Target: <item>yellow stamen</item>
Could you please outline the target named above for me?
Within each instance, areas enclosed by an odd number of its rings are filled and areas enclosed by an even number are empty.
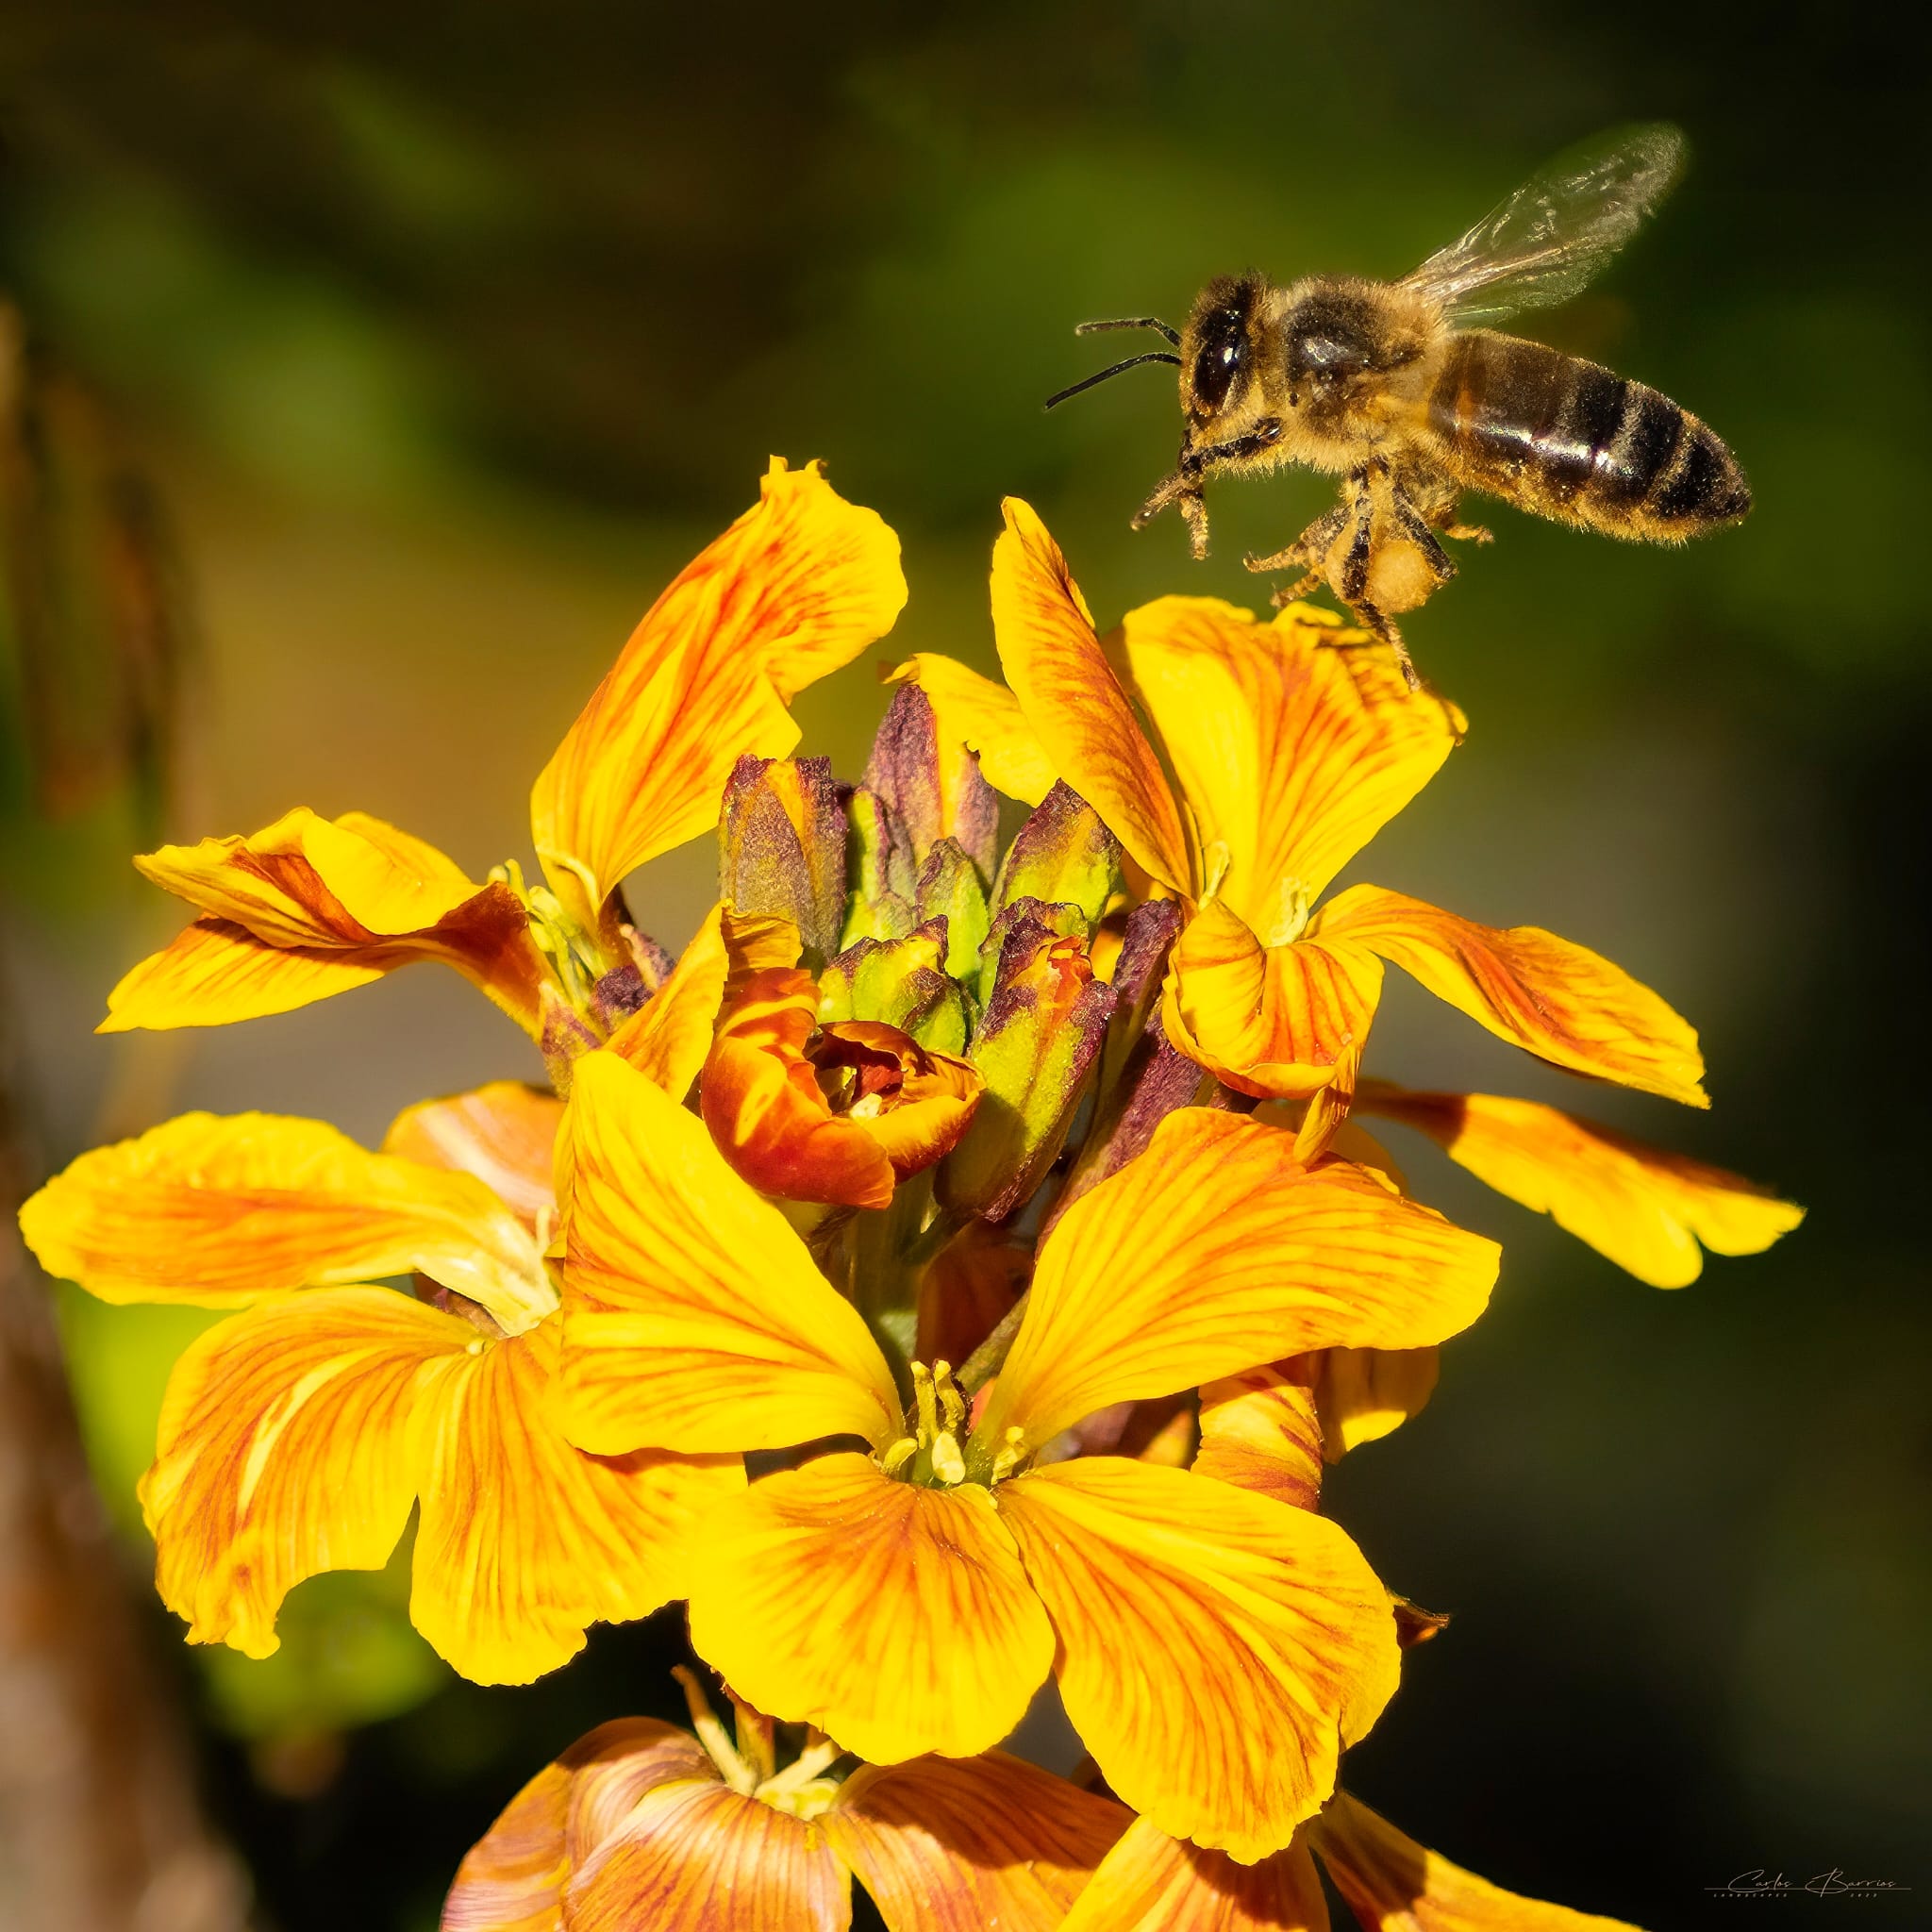
[[[995,1455],[991,1470],[991,1481],[995,1484],[1008,1476],[1025,1457],[1028,1452],[1024,1429],[1017,1425],[1006,1429],[1003,1446]]]
[[[757,1770],[736,1749],[721,1722],[712,1710],[700,1682],[688,1666],[674,1666],[673,1674],[685,1692],[692,1728],[729,1789],[742,1795],[752,1795],[760,1781]]]
[[[933,1445],[931,1459],[934,1475],[946,1487],[956,1486],[965,1478],[965,1462],[957,1439],[951,1431],[943,1431],[938,1435]]]
[[[917,1439],[911,1435],[897,1440],[886,1452],[882,1459],[882,1467],[889,1475],[895,1474],[917,1455],[919,1444]]]

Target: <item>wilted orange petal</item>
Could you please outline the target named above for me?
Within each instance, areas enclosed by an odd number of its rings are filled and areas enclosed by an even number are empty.
[[[709,1759],[690,1736],[658,1721],[635,1718],[611,1721],[588,1734],[525,1785],[465,1857],[441,1911],[441,1932],[561,1932],[563,1893],[570,1875],[573,1851],[592,1848],[631,1809],[639,1793],[661,1782],[709,1774]],[[618,1814],[598,1831],[596,1790],[614,1781],[625,1787]]]
[[[1506,1892],[1415,1843],[1368,1807],[1340,1792],[1310,1831],[1310,1840],[1335,1886],[1367,1932],[1640,1932],[1627,1924]]]
[[[1281,1849],[1332,1791],[1341,1748],[1367,1731],[1396,1687],[1398,1652],[1390,1599],[1347,1535],[1325,1519],[1192,1474],[1108,1457],[1044,1466],[1001,1486],[997,1502],[1060,1639],[1059,1686],[1069,1716],[1116,1793],[1160,1829],[1252,1861]]]
[[[1091,615],[1060,552],[1031,508],[1016,497],[1003,503],[1007,527],[995,545],[991,590],[995,636],[1007,680],[1058,774],[1092,807],[1136,861],[1158,881],[1185,894],[1194,884],[1180,811],[1160,763],[1096,637]]]
[[[564,1105],[553,1094],[517,1081],[498,1081],[465,1093],[415,1105],[397,1116],[384,1139],[382,1152],[422,1164],[451,1169],[476,1176],[531,1229],[555,1210],[554,1150]]]
[[[1318,1507],[1323,1468],[1322,1426],[1317,1413],[1311,1357],[1300,1357],[1291,1367],[1306,1371],[1306,1380],[1269,1365],[1208,1384],[1201,1390],[1200,1445],[1191,1467],[1197,1475],[1209,1476],[1307,1510]]]
[[[833,1434],[858,1434],[882,1446],[900,1424],[900,1406],[890,1370],[858,1312],[826,1282],[784,1218],[729,1170],[700,1122],[618,1057],[600,1050],[579,1059],[566,1124],[575,1170],[566,1217],[564,1398],[569,1434],[581,1446],[609,1455],[645,1446],[724,1452],[785,1446]]]
[[[1761,1252],[1803,1221],[1804,1209],[1733,1174],[1641,1142],[1593,1123],[1527,1101],[1492,1095],[1417,1092],[1372,1082],[1362,1095],[1362,1108],[1422,1130],[1485,1183],[1533,1210],[1549,1213],[1558,1224],[1649,1285],[1669,1289],[1690,1284],[1703,1272],[1699,1242],[1716,1254],[1733,1256]]]
[[[1440,1341],[1466,1326],[1484,1307],[1499,1264],[1496,1246],[1391,1193],[1377,1176],[1341,1162],[1303,1170],[1290,1133],[1214,1109],[1181,1108],[1162,1122],[1146,1153],[1076,1202],[1042,1244],[1028,1308],[980,1426],[990,1441],[1018,1424],[1036,1446],[1084,1416],[1115,1402],[1168,1393],[1307,1350],[1330,1346],[1413,1347]]]
[[[1653,1092],[1700,1108],[1709,1105],[1701,1086],[1704,1065],[1694,1030],[1657,995],[1603,957],[1539,927],[1486,927],[1397,893],[1366,885],[1351,888],[1323,908],[1309,931],[1325,941],[1349,939],[1405,969],[1431,991],[1507,1041],[1557,1066]]]
[[[819,1822],[803,1820],[730,1790],[713,1778],[659,1784],[641,1795],[622,1827],[576,1870],[566,1894],[566,1924],[570,1932],[844,1932],[850,1922],[850,1880]]]
[[[1010,1732],[1053,1662],[1053,1634],[986,1489],[968,1484],[953,1490],[925,1489],[887,1476],[869,1457],[838,1453],[761,1479],[741,1499],[716,1512],[697,1550],[689,1595],[692,1646],[750,1703],[774,1717],[813,1724],[866,1759],[891,1763],[931,1751],[962,1757],[990,1748]]]
[[[112,1302],[174,1301],[207,1307],[233,1307],[305,1287],[345,1284],[415,1270],[485,1306],[509,1325],[522,1326],[557,1305],[532,1235],[495,1193],[476,1177],[367,1151],[325,1123],[293,1117],[194,1113],[163,1124],[142,1136],[85,1154],[37,1193],[21,1211],[24,1235],[48,1271]]]
[[[1329,1921],[1320,1881],[1306,1847],[1300,1842],[1252,1866],[1237,1864],[1225,1855],[1167,1837],[1145,1819],[1138,1819],[1108,1857],[1062,1925],[1061,1932],[1327,1932]]]
[[[825,482],[819,463],[793,473],[775,458],[760,487],[760,500],[686,568],[645,615],[538,780],[532,794],[533,838],[552,885],[582,922],[593,924],[610,891],[635,867],[715,825],[726,777],[739,756],[784,757],[799,740],[786,704],[799,690],[842,666],[891,628],[907,598],[896,537],[874,512],[848,504]]]
[[[1020,1759],[991,1753],[970,1760],[926,1757],[894,1767],[863,1767],[841,1787],[836,1806],[821,1820],[834,1847],[876,1903],[890,1932],[1057,1932],[1070,1906],[1129,1819],[1122,1808]]]
[[[344,1287],[249,1310],[217,1324],[191,1344],[172,1372],[158,1424],[157,1459],[140,1485],[144,1512],[158,1547],[157,1587],[171,1609],[188,1621],[191,1642],[224,1642],[259,1658],[277,1648],[275,1620],[286,1592],[307,1577],[327,1570],[382,1568],[403,1532],[417,1486],[410,1444],[416,1394],[427,1365],[462,1357],[483,1340],[469,1323],[385,1290]]]
[[[1037,807],[1054,785],[1058,774],[1010,690],[942,654],[916,654],[886,674],[889,683],[914,682],[924,691],[936,714],[941,744],[961,743],[978,755],[982,775],[997,791]]]
[[[687,1458],[647,1452],[608,1459],[574,1449],[560,1432],[554,1397],[560,1324],[553,1319],[530,1333],[439,1364],[425,1379],[416,1430],[423,1509],[415,1548],[411,1617],[430,1644],[463,1674],[479,1683],[525,1683],[563,1664],[582,1647],[589,1624],[639,1619],[684,1591],[686,1552],[693,1530],[710,1512],[743,1491],[739,1458]]]
[[[1291,606],[1269,625],[1219,599],[1168,596],[1128,613],[1121,629],[1121,655],[1198,827],[1205,854],[1220,844],[1227,860],[1222,894],[1240,916],[1264,936],[1281,914],[1285,888],[1306,905],[1433,776],[1465,728],[1460,712],[1429,693],[1411,693],[1390,648],[1365,641],[1337,647],[1338,619],[1304,605]]]
[[[1208,901],[1185,926],[1173,950],[1163,998],[1164,1030],[1173,1043],[1239,1091],[1262,1098],[1305,1098],[1337,1079],[1364,1042],[1380,997],[1382,964],[1366,947],[1342,941],[1319,942],[1309,940],[1266,947],[1222,900]]]
[[[1439,1351],[1432,1347],[1402,1349],[1336,1347],[1324,1352],[1318,1360],[1315,1394],[1324,1460],[1335,1462],[1355,1446],[1385,1437],[1424,1408],[1439,1382]]]

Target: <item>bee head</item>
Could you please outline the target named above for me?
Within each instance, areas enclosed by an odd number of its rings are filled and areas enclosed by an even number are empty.
[[[1252,386],[1257,359],[1254,339],[1259,288],[1258,277],[1249,275],[1239,278],[1222,277],[1208,284],[1198,296],[1181,339],[1181,401],[1191,430],[1204,432],[1223,417],[1238,409]]]

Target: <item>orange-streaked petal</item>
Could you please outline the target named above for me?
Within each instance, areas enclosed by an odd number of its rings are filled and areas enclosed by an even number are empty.
[[[993,622],[1000,658],[1013,693],[1057,772],[1100,816],[1133,858],[1154,878],[1184,894],[1194,886],[1189,845],[1177,802],[1124,691],[1100,646],[1090,612],[1059,550],[1032,508],[1016,497],[1003,503],[1006,528],[994,546],[991,586]]]
[[[1057,1932],[1073,1902],[1129,1821],[1124,1809],[1020,1759],[993,1752],[969,1760],[926,1757],[895,1767],[861,1767],[841,1788],[835,1807],[821,1819],[835,1850],[853,1870],[879,1909],[890,1932]]]
[[[424,1165],[450,1169],[476,1176],[532,1230],[555,1213],[554,1156],[564,1104],[552,1093],[517,1081],[496,1081],[464,1093],[411,1106],[397,1116],[385,1136],[382,1152]]]
[[[702,1522],[744,1489],[739,1458],[687,1458],[647,1451],[608,1460],[577,1451],[562,1435],[554,1397],[561,1324],[551,1320],[532,1332],[440,1364],[426,1376],[419,1403],[417,1456],[422,1474],[422,1512],[414,1554],[411,1618],[431,1645],[464,1675],[479,1683],[526,1683],[569,1660],[583,1645],[589,1624],[640,1619],[684,1591],[688,1545]]]
[[[948,657],[921,653],[907,659],[886,674],[888,683],[915,682],[924,692],[936,715],[941,744],[962,744],[978,755],[981,774],[997,791],[1037,807],[1052,788],[1058,775],[1010,690]]]
[[[827,1282],[782,1215],[729,1170],[701,1122],[615,1055],[596,1051],[578,1060],[567,1127],[575,1169],[566,1220],[564,1392],[570,1435],[580,1446],[608,1455],[647,1446],[719,1452],[786,1446],[827,1435],[858,1434],[882,1447],[900,1426],[900,1405],[889,1367],[859,1315]]]
[[[874,1763],[895,1762],[928,1752],[964,1757],[994,1746],[1013,1728],[1053,1663],[1053,1635],[988,1491],[972,1483],[950,1490],[924,1488],[888,1476],[866,1456],[838,1453],[758,1480],[741,1499],[717,1511],[697,1549],[690,1592],[691,1643],[742,1698],[774,1717],[812,1724]]]
[[[403,1533],[416,1489],[411,1443],[416,1395],[427,1366],[462,1357],[483,1340],[469,1323],[387,1290],[345,1287],[247,1310],[214,1326],[191,1344],[172,1372],[159,1420],[157,1458],[139,1487],[148,1527],[157,1541],[157,1584],[165,1604],[188,1622],[191,1642],[224,1642],[258,1658],[277,1648],[275,1622],[281,1601],[299,1581],[330,1569],[381,1569]]]
[[[1338,1462],[1347,1451],[1388,1435],[1424,1407],[1438,1384],[1440,1369],[1439,1351],[1433,1347],[1399,1349],[1337,1347],[1325,1351],[1317,1358],[1315,1394],[1324,1460]]]
[[[1208,1851],[1165,1835],[1145,1819],[1137,1819],[1102,1864],[1060,1932],[1328,1932],[1329,1921],[1320,1882],[1306,1846],[1299,1841],[1257,1864],[1239,1865],[1223,1853]]]
[[[1260,1098],[1305,1099],[1335,1081],[1357,1060],[1380,997],[1383,965],[1367,947],[1345,940],[1299,941],[1266,948],[1227,905],[1215,898],[1187,923],[1174,945],[1163,991],[1163,1029],[1174,1044],[1237,1090]]]
[[[980,1424],[989,1441],[1017,1424],[1035,1447],[1088,1414],[1116,1402],[1170,1393],[1309,1349],[1335,1346],[1416,1347],[1447,1339],[1481,1313],[1497,1273],[1497,1246],[1391,1192],[1378,1176],[1339,1161],[1304,1171],[1295,1159],[1292,1134],[1212,1108],[1181,1108],[1162,1122],[1146,1153],[1074,1203],[1042,1244],[1027,1312]]]
[[[565,1924],[573,1932],[844,1932],[850,1922],[850,1879],[819,1821],[800,1819],[708,1778],[659,1784],[641,1795],[621,1827],[577,1868],[567,1892]]]
[[[1597,954],[1539,927],[1486,927],[1403,895],[1366,885],[1351,888],[1322,909],[1309,932],[1325,942],[1352,940],[1406,970],[1431,991],[1505,1040],[1567,1071],[1613,1081],[1700,1108],[1709,1105],[1701,1084],[1705,1067],[1693,1028],[1655,992]]]
[[[1332,1882],[1366,1932],[1640,1932],[1626,1923],[1537,1901],[1503,1890],[1414,1842],[1358,1801],[1340,1792],[1308,1835]]]
[[[1215,599],[1170,595],[1128,613],[1122,625],[1119,652],[1197,826],[1208,870],[1226,869],[1219,891],[1240,916],[1265,938],[1284,917],[1300,917],[1341,870],[1433,776],[1466,728],[1460,712],[1431,693],[1410,691],[1391,648],[1352,632],[1354,641],[1338,647],[1339,619],[1306,605],[1292,605],[1266,625],[1245,610]]]
[[[437,849],[365,814],[352,813],[331,822],[301,807],[252,836],[204,840],[194,846],[168,846],[136,859],[144,875],[193,905],[205,918],[170,947],[134,969],[110,994],[105,1031],[216,1024],[287,1009],[360,984],[419,958],[441,958],[465,974],[520,1023],[534,1032],[543,972],[522,905],[505,883],[475,884]],[[321,963],[331,953],[340,957],[333,973]],[[287,957],[280,966],[258,948]]]
[[[1390,1598],[1351,1540],[1328,1520],[1187,1472],[1097,1457],[1040,1468],[1002,1485],[996,1498],[1059,1638],[1058,1685],[1069,1716],[1116,1793],[1160,1829],[1251,1862],[1281,1849],[1332,1791],[1341,1750],[1370,1728],[1395,1688],[1400,1661]]]
[[[739,756],[783,757],[798,742],[799,730],[785,706],[798,691],[842,666],[891,628],[907,598],[897,538],[877,515],[840,498],[816,461],[794,473],[775,458],[760,487],[760,499],[681,573],[644,616],[534,786],[531,808],[534,841],[551,883],[579,919],[593,926],[610,891],[636,867],[716,824],[725,780]]]
[[[338,1285],[417,1270],[487,1307],[508,1326],[525,1326],[557,1305],[532,1233],[485,1183],[474,1176],[367,1151],[325,1123],[294,1117],[194,1113],[175,1118],[134,1139],[86,1153],[38,1192],[21,1211],[24,1235],[48,1271],[112,1302],[170,1301],[216,1307],[237,1306],[306,1287]]]
[[[1323,1431],[1312,1384],[1317,1357],[1303,1357],[1285,1368],[1266,1365],[1208,1384],[1201,1390],[1200,1444],[1191,1465],[1193,1472],[1307,1510],[1318,1507],[1323,1470]]]
[[[1494,1095],[1412,1091],[1372,1082],[1362,1090],[1361,1108],[1419,1129],[1486,1184],[1533,1210],[1549,1214],[1561,1226],[1639,1278],[1660,1289],[1687,1286],[1703,1272],[1702,1247],[1726,1257],[1760,1253],[1803,1221],[1804,1209],[1733,1174],[1636,1141],[1614,1130],[1536,1103]]]
[[[442,1909],[441,1932],[560,1932],[563,1898],[575,1855],[587,1856],[630,1811],[638,1795],[662,1782],[714,1774],[706,1754],[689,1735],[656,1720],[633,1718],[608,1722],[586,1735],[526,1784],[464,1857]]]

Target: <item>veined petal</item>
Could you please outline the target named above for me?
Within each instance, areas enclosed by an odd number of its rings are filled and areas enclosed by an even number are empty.
[[[760,499],[679,575],[647,612],[536,783],[532,797],[533,838],[552,885],[582,922],[594,926],[608,895],[630,870],[716,824],[725,780],[739,756],[784,757],[800,735],[785,706],[797,691],[845,664],[891,627],[907,598],[897,538],[874,512],[847,503],[826,483],[818,462],[794,473],[775,458],[760,487]]]
[[[1366,946],[1342,940],[1304,940],[1267,948],[1227,905],[1214,898],[1189,920],[1174,945],[1163,994],[1163,1030],[1174,1044],[1237,1090],[1260,1098],[1306,1099],[1337,1079],[1362,1047],[1380,998],[1382,964]]]
[[[988,1491],[976,1484],[932,1490],[889,1477],[867,1456],[838,1453],[758,1480],[741,1499],[716,1511],[696,1552],[690,1596],[691,1644],[750,1704],[775,1717],[812,1724],[864,1758],[888,1764],[931,1752],[963,1757],[989,1749],[1011,1731],[1053,1663],[1053,1635]]]
[[[880,1446],[899,1428],[900,1406],[889,1367],[856,1309],[828,1284],[783,1217],[730,1171],[699,1121],[618,1057],[596,1051],[579,1059],[567,1123],[575,1173],[566,1214],[564,1395],[569,1434],[581,1447],[609,1455],[647,1446],[722,1452],[785,1446],[828,1435],[858,1434]]]
[[[1367,1932],[1640,1932],[1628,1924],[1529,1899],[1501,1890],[1412,1841],[1364,1805],[1340,1792],[1310,1830],[1310,1840],[1338,1890]]]
[[[1437,1385],[1441,1369],[1437,1348],[1337,1348],[1325,1350],[1317,1361],[1315,1394],[1324,1458],[1332,1464],[1356,1446],[1385,1437],[1425,1407]]]
[[[941,745],[960,743],[978,756],[981,774],[997,791],[1038,807],[1059,774],[1010,690],[944,655],[921,653],[908,658],[886,674],[888,683],[915,683],[925,694],[936,715]]]
[[[412,1417],[425,1369],[487,1344],[469,1323],[386,1290],[346,1287],[250,1309],[214,1326],[190,1345],[171,1374],[158,1425],[157,1459],[140,1484],[145,1518],[158,1545],[157,1583],[164,1603],[188,1622],[191,1642],[225,1642],[258,1658],[276,1649],[275,1616],[289,1590],[326,1569],[381,1569],[403,1533],[416,1489],[411,1445]]]
[[[1033,1446],[1109,1403],[1170,1393],[1309,1349],[1335,1346],[1415,1347],[1445,1339],[1472,1322],[1485,1306],[1499,1265],[1497,1246],[1391,1192],[1378,1176],[1339,1161],[1301,1169],[1291,1133],[1210,1108],[1185,1108],[1164,1119],[1145,1154],[1074,1203],[1041,1246],[1028,1310],[981,1422],[980,1436],[996,1443],[1007,1426],[1020,1424]]]
[[[508,1326],[525,1326],[557,1305],[532,1233],[482,1180],[366,1150],[324,1123],[293,1117],[194,1113],[176,1118],[140,1136],[81,1156],[26,1204],[21,1217],[24,1235],[48,1271],[112,1302],[171,1301],[215,1307],[238,1306],[304,1287],[336,1285],[417,1270],[487,1307]]]
[[[411,1106],[397,1116],[385,1136],[382,1152],[423,1165],[450,1169],[476,1176],[533,1231],[557,1209],[553,1156],[564,1105],[554,1094],[517,1081],[497,1081],[461,1094]]]
[[[1394,1690],[1400,1664],[1390,1598],[1346,1534],[1325,1519],[1192,1474],[1114,1457],[1094,1457],[1039,1468],[1001,1485],[996,1500],[1060,1640],[1059,1686],[1069,1716],[1118,1795],[1160,1829],[1251,1862],[1282,1849],[1332,1792],[1341,1748],[1367,1731]]]
[[[1323,1434],[1313,1384],[1318,1357],[1302,1357],[1281,1367],[1263,1366],[1209,1384],[1201,1389],[1200,1444],[1191,1468],[1194,1472],[1310,1511],[1318,1507],[1323,1471]]]
[[[1328,1932],[1329,1921],[1320,1881],[1305,1845],[1299,1841],[1260,1862],[1241,1866],[1223,1854],[1171,1838],[1144,1819],[1137,1819],[1103,1862],[1060,1932]]]
[[[1656,993],[1597,954],[1538,927],[1486,927],[1397,893],[1364,884],[1349,889],[1322,909],[1309,931],[1327,943],[1350,939],[1400,966],[1434,993],[1499,1037],[1561,1068],[1654,1092],[1698,1108],[1709,1105],[1701,1086],[1704,1065],[1693,1028]]]
[[[1804,1209],[1733,1174],[1636,1141],[1607,1127],[1536,1103],[1495,1095],[1416,1092],[1376,1082],[1364,1085],[1360,1107],[1421,1130],[1486,1184],[1534,1211],[1548,1213],[1561,1226],[1650,1286],[1675,1289],[1697,1279],[1704,1262],[1699,1243],[1721,1256],[1760,1253],[1803,1220]]]
[[[561,1324],[553,1320],[525,1334],[440,1363],[425,1378],[418,1408],[416,1457],[422,1472],[422,1512],[414,1556],[411,1618],[432,1646],[464,1675],[478,1683],[525,1683],[564,1663],[582,1647],[589,1624],[640,1619],[684,1591],[686,1555],[693,1531],[710,1512],[742,1491],[744,1477],[739,1458],[689,1458],[646,1452],[608,1459],[579,1452],[563,1437],[554,1398]]]
[[[1204,852],[1222,845],[1227,860],[1222,893],[1244,921],[1264,935],[1280,915],[1285,887],[1306,906],[1433,776],[1466,728],[1460,711],[1428,692],[1411,693],[1391,649],[1355,632],[1349,644],[1338,645],[1340,619],[1306,605],[1291,605],[1270,624],[1216,598],[1168,596],[1128,613],[1122,625],[1120,654],[1195,820]]]
[[[1184,894],[1195,884],[1179,806],[1126,694],[1099,644],[1091,615],[1059,550],[1034,511],[1017,497],[1003,503],[1006,529],[994,547],[991,595],[997,645],[1008,684],[1057,772],[1100,816],[1133,858],[1157,880]]]
[[[217,1024],[278,1011],[358,985],[418,958],[434,957],[455,966],[533,1032],[543,973],[522,904],[505,884],[477,885],[435,848],[363,813],[328,821],[302,807],[252,836],[205,840],[195,846],[166,846],[135,861],[147,877],[192,904],[205,918],[169,947],[132,971],[109,995],[109,1016],[100,1030]]]
[[[819,1821],[804,1820],[732,1790],[714,1779],[695,1778],[655,1786],[641,1795],[622,1827],[578,1868],[567,1891],[565,1923],[572,1932],[844,1932],[850,1922],[850,1882]]]
[[[587,1856],[628,1814],[639,1794],[671,1779],[713,1775],[708,1758],[691,1736],[658,1721],[634,1718],[612,1721],[587,1734],[525,1786],[463,1859],[443,1907],[441,1932],[560,1932],[564,1893],[575,1855]]]
[[[1129,1820],[1122,1808],[1014,1757],[991,1753],[965,1760],[928,1756],[895,1767],[864,1766],[843,1784],[835,1806],[821,1820],[832,1844],[876,1903],[890,1932],[1058,1932],[1073,1901]]]

